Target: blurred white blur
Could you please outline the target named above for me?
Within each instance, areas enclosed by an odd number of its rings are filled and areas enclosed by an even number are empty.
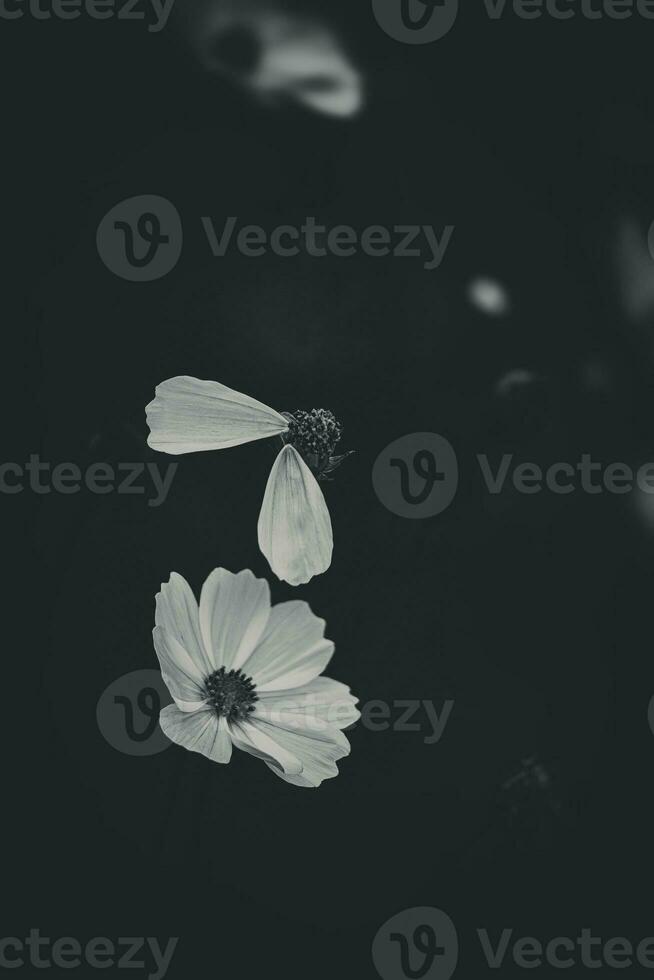
[[[306,15],[291,11],[282,3],[275,3],[270,0],[205,0],[189,7],[185,14],[188,35],[197,58],[206,70],[222,75],[247,90],[260,101],[275,105],[289,101],[326,116],[350,119],[359,113],[364,103],[363,77],[350,58],[334,30],[315,15]]]
[[[470,281],[467,288],[467,298],[472,305],[481,312],[491,316],[500,316],[508,314],[511,308],[511,304],[508,292],[504,286],[495,279],[485,276],[477,276]]]
[[[630,320],[637,321],[653,316],[654,311],[654,258],[647,235],[637,220],[631,216],[622,218],[618,229],[617,244],[617,256],[619,280],[623,308]],[[650,229],[649,240],[654,237]]]

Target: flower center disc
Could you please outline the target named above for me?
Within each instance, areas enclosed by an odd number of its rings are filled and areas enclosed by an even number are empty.
[[[329,458],[333,453],[341,437],[342,428],[331,411],[324,409],[313,409],[308,412],[299,410],[293,413],[284,413],[289,422],[289,429],[285,440],[291,444],[305,457],[314,456],[318,459]]]
[[[226,672],[223,666],[207,678],[205,682],[205,692],[208,703],[221,715],[232,721],[244,720],[250,712],[254,711],[255,703],[258,699],[253,681],[240,670]]]

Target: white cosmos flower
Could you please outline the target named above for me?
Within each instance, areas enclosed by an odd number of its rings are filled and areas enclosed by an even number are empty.
[[[216,382],[183,376],[170,379],[157,386],[155,398],[145,409],[150,432],[148,443],[153,449],[175,455],[192,452],[222,449],[257,440],[281,436],[283,445],[269,476],[258,523],[259,546],[277,577],[293,586],[306,583],[330,567],[333,548],[333,534],[329,512],[317,480],[330,474],[345,457],[333,455],[341,430],[332,413],[322,409],[283,415],[252,398]]]
[[[338,774],[336,761],[349,754],[350,746],[342,730],[358,720],[357,700],[345,685],[320,675],[332,658],[335,645],[324,637],[325,622],[314,615],[306,602],[290,601],[271,608],[268,583],[246,570],[236,574],[219,567],[210,574],[202,589],[199,606],[186,579],[174,572],[156,597],[154,643],[164,680],[175,702],[161,711],[160,726],[169,739],[190,751],[197,752],[218,763],[229,763],[234,746],[263,760],[276,775],[297,786],[313,787]]]

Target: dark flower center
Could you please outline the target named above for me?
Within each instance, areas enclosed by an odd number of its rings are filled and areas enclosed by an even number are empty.
[[[289,423],[289,429],[285,441],[291,444],[305,457],[315,456],[319,459],[331,457],[341,437],[342,427],[331,411],[324,409],[313,409],[307,412],[299,410],[293,413],[284,413]]]
[[[255,703],[258,699],[253,681],[240,670],[226,672],[223,666],[207,678],[205,682],[205,695],[209,704],[214,707],[218,714],[223,716],[232,721],[242,721],[255,709]]]

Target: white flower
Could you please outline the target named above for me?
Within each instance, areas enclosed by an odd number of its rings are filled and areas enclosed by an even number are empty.
[[[324,637],[325,622],[314,615],[306,602],[290,601],[271,608],[268,583],[247,570],[234,574],[220,567],[212,572],[202,588],[199,606],[187,581],[174,572],[156,597],[154,642],[163,677],[175,702],[160,712],[160,727],[171,741],[220,763],[229,763],[233,745],[265,761],[275,774],[296,786],[313,787],[338,774],[336,761],[349,754],[350,744],[341,730],[359,719],[356,699],[345,685],[320,675],[332,658],[335,645]]]
[[[334,470],[345,457],[333,455],[341,430],[332,413],[322,409],[285,416],[250,397],[214,381],[204,381],[189,377],[176,377],[157,385],[155,398],[145,409],[151,433],[147,442],[153,449],[175,455],[192,452],[221,449],[280,435],[283,445],[270,473],[258,522],[259,546],[277,577],[293,586],[306,583],[330,567],[333,548],[332,524],[324,497],[314,474],[320,479]]]

